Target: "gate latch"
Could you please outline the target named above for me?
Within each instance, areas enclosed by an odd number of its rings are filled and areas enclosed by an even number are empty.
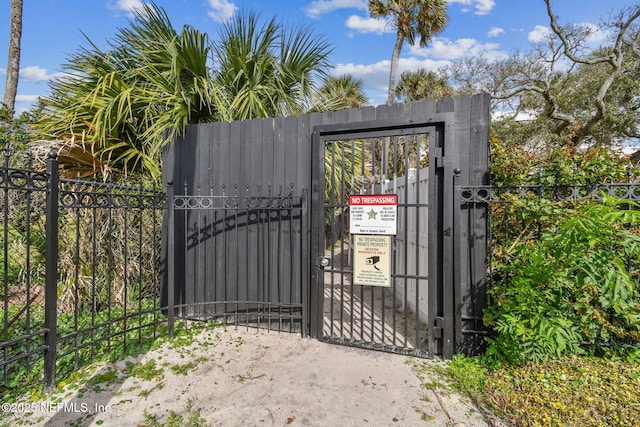
[[[316,261],[316,265],[319,269],[323,269],[328,266],[329,266],[330,262],[329,258],[324,256],[318,256]]]
[[[433,334],[434,338],[442,338],[443,331],[444,327],[444,318],[442,317],[436,317],[434,320],[434,327]]]

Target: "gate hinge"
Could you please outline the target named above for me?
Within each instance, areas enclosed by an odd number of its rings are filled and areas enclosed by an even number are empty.
[[[442,338],[442,332],[444,328],[444,318],[442,317],[435,317],[434,322],[434,337],[437,338]]]

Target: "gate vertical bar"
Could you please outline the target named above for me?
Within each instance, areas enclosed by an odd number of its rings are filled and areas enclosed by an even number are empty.
[[[58,195],[59,183],[57,153],[50,151],[47,162],[48,185],[45,212],[46,216],[45,235],[46,235],[45,250],[45,314],[44,325],[46,330],[45,337],[46,350],[44,356],[44,381],[45,389],[50,390],[55,388],[56,374],[57,342],[57,296],[58,226]]]
[[[444,165],[443,172],[443,190],[441,202],[442,226],[440,232],[442,240],[441,253],[443,312],[442,358],[451,359],[455,352],[455,341],[454,326],[456,322],[455,315],[454,271],[455,267],[453,256],[454,250],[453,233],[454,235],[453,206],[454,178],[453,165],[457,163],[457,150],[461,147],[454,145],[457,141],[453,137],[455,127],[451,124],[446,124],[443,135],[438,138],[444,139],[443,150]]]
[[[468,233],[461,221],[462,214],[461,209],[461,202],[459,181],[460,181],[461,170],[457,168],[454,171],[454,188],[452,212],[453,222],[454,227],[453,234],[453,259],[454,263],[453,278],[454,327],[455,343],[455,354],[459,353],[465,348],[464,343],[464,318],[465,316],[463,299],[468,298],[468,295],[464,292],[468,289],[467,278],[468,265],[465,265],[466,259],[463,260],[462,254],[466,254],[468,246]]]

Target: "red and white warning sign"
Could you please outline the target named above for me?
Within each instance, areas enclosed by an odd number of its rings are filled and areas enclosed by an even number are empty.
[[[398,196],[395,194],[382,194],[378,195],[351,195],[349,203],[350,209],[350,234],[368,234],[395,235],[397,232],[397,214]]]

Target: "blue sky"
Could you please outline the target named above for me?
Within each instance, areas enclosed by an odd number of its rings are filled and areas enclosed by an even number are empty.
[[[190,25],[216,39],[222,22],[242,9],[260,12],[264,20],[275,16],[290,25],[303,23],[312,27],[314,32],[322,35],[332,43],[334,50],[330,58],[335,74],[348,73],[362,79],[372,106],[385,102],[390,59],[395,37],[394,29],[382,21],[370,19],[366,8],[367,0],[156,0],[156,4],[166,10],[175,28],[179,30],[185,25]],[[82,32],[102,48],[116,33],[117,29],[128,26],[132,9],[140,6],[143,0],[24,0],[21,70],[16,107],[18,113],[32,106],[38,96],[48,93],[47,81],[63,70],[62,66],[69,54],[86,45]],[[550,29],[543,0],[449,0],[449,20],[447,28],[426,48],[403,46],[398,75],[406,69],[434,69],[460,59],[481,54],[491,59],[506,58],[517,49],[526,51]],[[552,6],[561,23],[580,23],[597,26],[610,12],[635,3],[631,0],[552,0]],[[2,2],[0,14],[0,87],[4,94],[9,28],[9,0]]]

